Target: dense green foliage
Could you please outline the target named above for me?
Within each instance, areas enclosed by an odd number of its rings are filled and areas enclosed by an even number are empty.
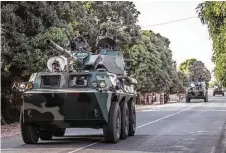
[[[89,33],[91,37],[88,41],[91,47],[95,45],[96,38],[101,28],[105,28],[117,38],[117,43],[124,55],[132,60],[132,68],[130,72],[131,76],[136,78],[139,82],[138,91],[142,92],[157,91],[162,91],[162,90],[174,92],[178,90],[182,90],[187,80],[186,75],[176,71],[175,61],[172,60],[172,52],[169,48],[170,41],[162,36],[151,31],[141,31],[139,26],[136,24],[139,13],[132,2],[79,2],[75,1],[65,2],[47,2],[1,2],[1,17],[2,21],[1,30],[2,63],[1,67],[2,75],[2,108],[2,116],[7,122],[17,120],[19,116],[19,111],[21,103],[20,95],[11,91],[12,83],[16,81],[27,81],[29,75],[34,72],[39,71],[45,68],[47,59],[55,54],[54,50],[47,47],[43,42],[47,39],[51,39],[61,45],[65,45],[69,42],[62,28],[67,28],[71,35],[77,35],[83,33]]]
[[[194,59],[188,59],[183,62],[179,65],[179,70],[180,72],[184,72],[189,78],[190,80],[192,76],[196,80],[200,77],[202,77],[205,81],[206,82],[208,83],[211,79],[211,75],[209,71],[206,67],[202,61],[199,61],[193,58]]]
[[[226,86],[226,16],[226,2],[224,1],[208,1],[200,4],[197,8],[198,12],[199,12],[199,16],[203,24],[208,24],[209,34],[213,42],[213,48],[214,52],[213,57],[213,61],[215,64],[215,75],[216,79],[220,82],[225,86]]]
[[[220,86],[220,83],[216,81],[218,80],[212,80],[214,81],[210,81],[209,86],[210,87],[212,88],[216,86]]]
[[[176,69],[175,63],[172,59],[172,52],[169,48],[170,41],[159,34],[156,34],[151,31],[142,31],[141,38],[139,42],[130,49],[128,49],[127,53],[129,57],[132,61],[132,65],[131,76],[138,80],[138,87],[137,85],[138,90],[142,92],[159,91],[168,91],[175,92],[183,89],[183,80],[179,80]],[[179,76],[182,78],[184,77]],[[186,77],[185,80],[186,82]]]

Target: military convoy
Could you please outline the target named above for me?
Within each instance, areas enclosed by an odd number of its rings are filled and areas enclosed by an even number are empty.
[[[190,102],[191,99],[204,99],[204,102],[208,102],[208,89],[205,82],[200,80],[199,81],[195,81],[193,80],[191,81],[190,81],[186,91],[186,101],[187,103]]]
[[[47,65],[48,69],[44,71],[32,74],[28,82],[21,82],[14,85],[17,89],[23,92],[23,105],[20,118],[22,139],[26,144],[34,144],[38,142],[39,138],[42,140],[51,140],[53,136],[58,137],[64,136],[66,128],[93,128],[97,129],[102,128],[105,142],[117,143],[121,139],[125,139],[129,136],[134,136],[136,129],[136,114],[135,107],[136,95],[135,86],[138,82],[127,75],[128,63],[124,59],[121,52],[116,49],[116,41],[107,33],[99,38],[96,45],[98,49],[93,53],[88,49],[88,45],[83,37],[78,37],[69,43],[70,48],[64,48],[58,45],[51,40],[46,40],[46,44],[62,55],[49,58]]]

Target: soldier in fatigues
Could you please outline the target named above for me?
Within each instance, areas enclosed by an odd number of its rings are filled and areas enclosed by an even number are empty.
[[[169,94],[166,92],[164,92],[164,104],[168,103],[170,101]]]

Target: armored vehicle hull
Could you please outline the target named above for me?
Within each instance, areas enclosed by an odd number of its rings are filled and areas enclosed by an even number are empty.
[[[134,95],[130,94],[119,93],[109,92],[99,92],[90,90],[86,91],[81,91],[81,88],[78,92],[71,90],[66,89],[64,90],[55,90],[54,92],[51,90],[35,90],[24,93],[24,102],[23,109],[24,119],[24,123],[34,123],[39,126],[44,127],[67,128],[75,127],[94,128],[102,128],[104,123],[108,123],[108,116],[111,104],[113,102],[120,104],[122,101],[128,103],[134,100]]]
[[[202,83],[198,83],[198,85],[196,84],[192,85],[192,87],[188,87],[186,93],[186,102],[190,102],[191,99],[204,99],[204,102],[207,102],[208,100],[208,92],[206,88],[203,84],[204,83],[200,84]]]
[[[205,103],[206,102],[208,101],[207,92],[208,91],[194,91],[196,92],[189,91],[191,92],[187,92],[186,98],[186,102],[190,102],[191,99],[204,99]]]
[[[23,97],[24,101],[21,113],[21,127],[22,137],[25,143],[32,144],[37,143],[39,139],[44,140],[50,140],[54,136],[64,136],[65,130],[67,128],[94,128],[96,129],[103,128],[105,141],[108,142],[117,143],[121,137],[121,139],[126,139],[129,135],[131,136],[135,134],[136,126],[136,119],[135,104],[136,96],[135,92],[129,90],[126,92],[119,88],[118,89],[112,88],[104,89],[114,84],[108,76],[113,76],[115,75],[107,72],[95,72],[90,73],[86,72],[73,72],[69,73],[63,72],[56,72],[48,73],[44,72],[36,74],[33,78],[33,89],[24,92]],[[104,81],[106,84],[103,89],[91,85],[97,78],[93,76],[103,76],[103,80],[99,80],[100,82]],[[80,76],[87,76],[86,80],[85,80],[77,86],[71,82],[76,76],[78,84]],[[28,132],[29,130],[34,132]]]

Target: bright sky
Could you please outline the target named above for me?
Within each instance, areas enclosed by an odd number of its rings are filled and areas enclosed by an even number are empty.
[[[173,59],[176,60],[178,65],[185,60],[189,58],[195,58],[204,62],[208,69],[212,71],[215,65],[211,61],[211,57],[213,52],[212,49],[212,42],[209,38],[207,26],[206,25],[202,25],[200,19],[197,17],[194,18],[174,23],[162,25],[146,27],[141,29],[149,29],[154,32],[159,33],[163,36],[168,38],[171,41],[170,48],[173,52]],[[141,13],[139,17],[139,24],[141,27],[144,26],[167,22],[186,18],[196,16],[198,16],[195,9],[200,2],[196,1],[153,1],[134,1],[137,8]]]

